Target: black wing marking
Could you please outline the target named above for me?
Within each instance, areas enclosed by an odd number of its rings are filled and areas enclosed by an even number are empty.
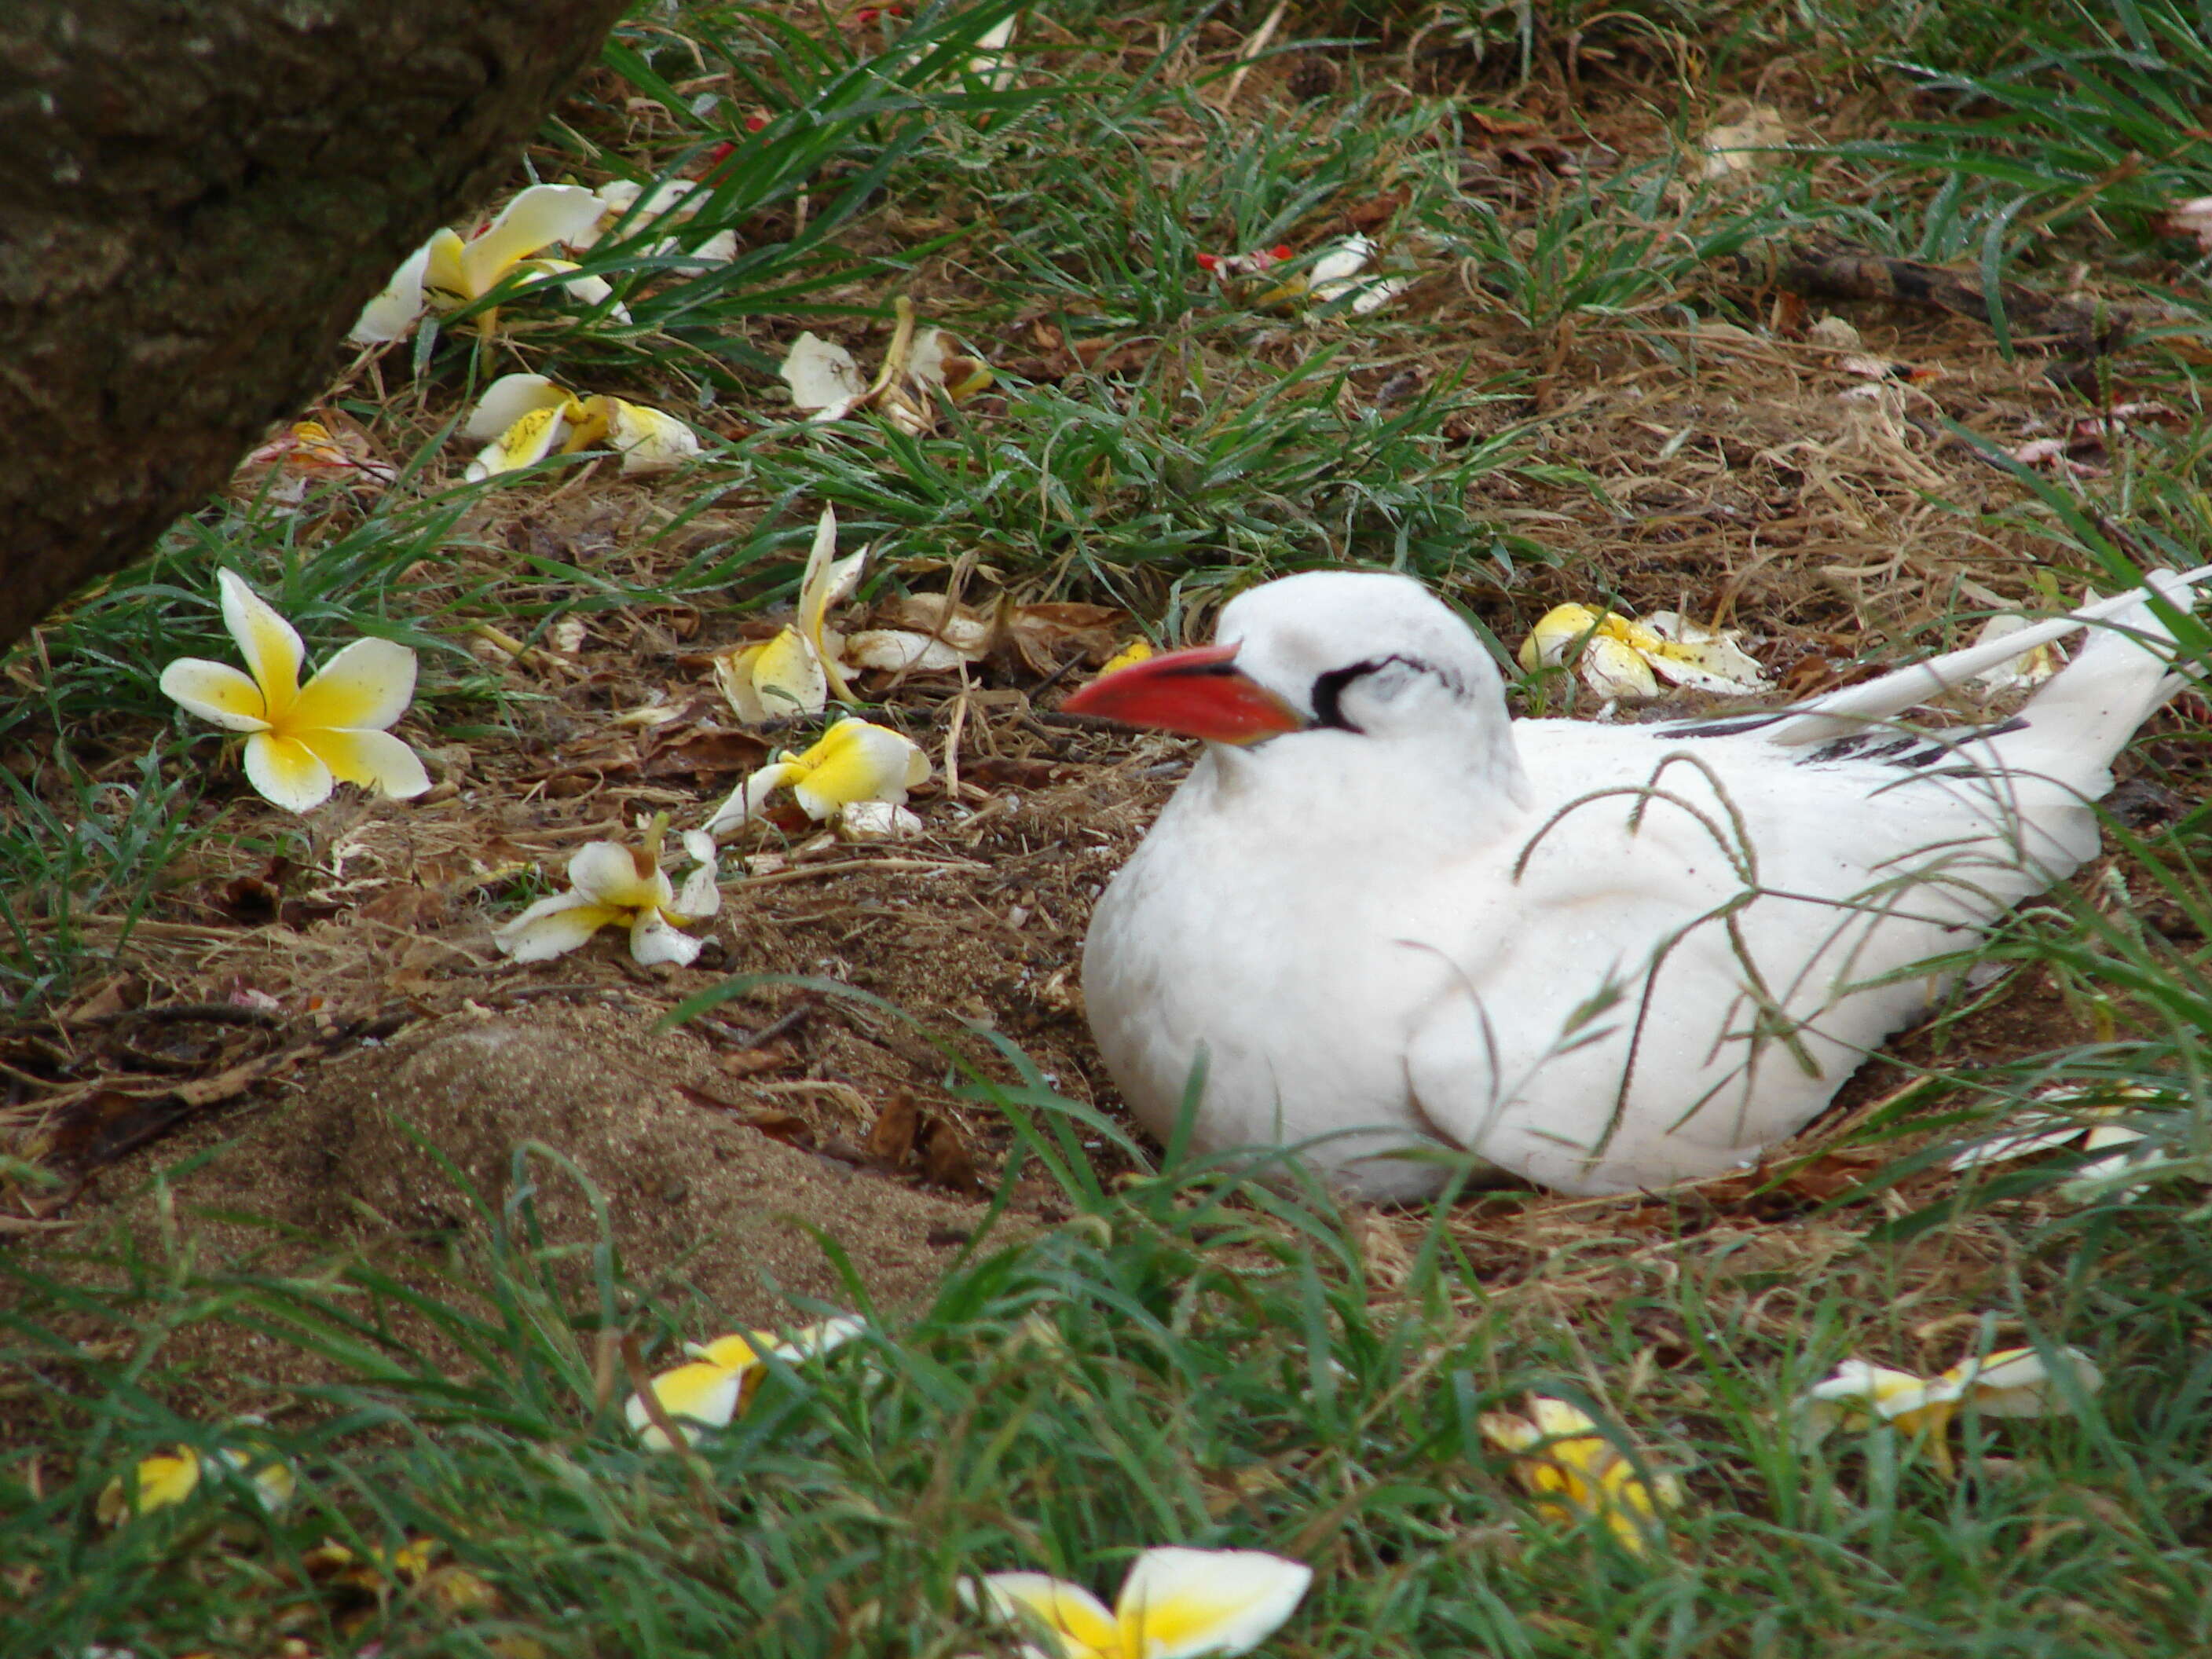
[[[2030,721],[2023,715],[1991,726],[1954,728],[1936,732],[1904,732],[1889,726],[1876,727],[1820,744],[1796,758],[1795,764],[1813,765],[1842,763],[1877,763],[1917,770],[1928,768],[1941,761],[1959,757],[1966,746],[2027,728]]]

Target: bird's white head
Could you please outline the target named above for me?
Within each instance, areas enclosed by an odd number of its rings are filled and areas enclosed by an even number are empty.
[[[1364,749],[1415,744],[1437,761],[1452,756],[1516,797],[1523,788],[1504,705],[1502,680],[1487,652],[1457,615],[1411,578],[1382,574],[1327,572],[1294,575],[1249,590],[1224,607],[1213,646],[1162,654],[1103,678],[1067,699],[1062,708],[1243,747],[1279,738],[1294,748],[1352,743]]]

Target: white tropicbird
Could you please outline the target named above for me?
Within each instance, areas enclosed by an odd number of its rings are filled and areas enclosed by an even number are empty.
[[[1499,672],[1468,626],[1413,580],[1392,575],[1321,572],[1265,584],[1223,609],[1215,646],[1158,656],[1086,686],[1065,708],[1210,740],[1194,769],[1098,903],[1083,957],[1087,1014],[1106,1062],[1134,1115],[1164,1139],[1195,1086],[1194,1150],[1291,1146],[1352,1193],[1389,1200],[1432,1194],[1467,1158],[1572,1194],[1627,1190],[1715,1174],[1741,1164],[1814,1119],[1870,1048],[1921,1015],[1958,971],[1929,961],[1972,944],[1981,926],[2094,857],[2110,760],[2175,688],[2172,638],[2142,590],[1780,710],[1635,726],[1508,718]],[[2089,623],[2094,636],[2016,717],[1984,727],[1913,732],[1888,723],[1945,687]],[[2211,568],[2152,580],[2183,605]]]

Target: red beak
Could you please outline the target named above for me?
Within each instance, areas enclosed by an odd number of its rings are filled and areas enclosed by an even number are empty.
[[[1061,710],[1235,744],[1244,744],[1307,727],[1310,721],[1283,699],[1232,666],[1236,645],[1200,647],[1158,655],[1109,674],[1078,690],[1062,703]]]

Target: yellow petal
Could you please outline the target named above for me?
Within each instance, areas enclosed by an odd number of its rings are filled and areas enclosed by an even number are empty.
[[[227,665],[187,657],[167,665],[160,679],[161,692],[196,715],[236,732],[266,730],[265,700],[258,684],[241,672]]]
[[[222,608],[228,631],[239,646],[249,672],[262,691],[264,717],[273,723],[283,720],[297,693],[299,672],[305,654],[300,637],[289,623],[233,572],[225,568],[217,571]]]
[[[464,473],[467,481],[475,482],[535,464],[550,454],[567,428],[563,405],[537,409],[520,417],[471,462]]]
[[[981,1583],[992,1608],[1002,1617],[1018,1620],[1024,1615],[1070,1645],[1062,1650],[1073,1659],[1086,1659],[1093,1654],[1105,1659],[1125,1659],[1120,1626],[1112,1612],[1082,1587],[1035,1572],[1001,1572],[987,1575]]]
[[[264,731],[246,737],[243,764],[250,785],[272,804],[295,812],[306,812],[325,803],[331,793],[335,781],[330,768],[301,741]]]
[[[479,298],[495,286],[513,265],[549,246],[589,230],[599,216],[603,206],[592,192],[579,186],[535,185],[519,192],[483,234],[466,245],[461,255],[462,293],[469,299]]]
[[[371,637],[356,641],[332,656],[303,688],[276,728],[288,734],[329,729],[381,731],[397,722],[411,702],[416,678],[416,653],[389,640]]]
[[[95,1501],[96,1514],[104,1523],[113,1526],[131,1516],[182,1503],[197,1488],[201,1474],[198,1455],[188,1447],[179,1446],[173,1454],[158,1454],[143,1460],[137,1464],[135,1505],[120,1477],[110,1481]]]
[[[1131,641],[1113,655],[1097,672],[1100,678],[1126,667],[1150,659],[1155,653],[1153,647],[1141,637]]]
[[[1655,1521],[1661,1502],[1673,1502],[1679,1487],[1662,1481],[1656,1493],[1637,1474],[1633,1462],[1598,1431],[1594,1419],[1568,1402],[1531,1395],[1527,1401],[1528,1419],[1486,1413],[1478,1421],[1484,1437],[1515,1454],[1512,1474],[1543,1509],[1565,1520],[1584,1516],[1601,1521],[1627,1549],[1640,1553],[1648,1545],[1646,1528]]]
[[[919,748],[897,732],[850,717],[838,721],[815,745],[791,763],[800,775],[793,781],[794,797],[812,818],[825,819],[851,802],[876,799],[902,805],[909,787],[928,776],[928,762]]]
[[[812,643],[795,629],[787,627],[763,647],[750,665],[750,680],[754,696],[768,719],[783,719],[820,713],[827,704],[829,686],[822,659]]]
[[[1648,655],[1609,633],[1600,633],[1585,646],[1578,665],[1582,677],[1591,688],[1604,696],[1646,698],[1657,696],[1658,684]]]
[[[443,295],[450,301],[464,301],[474,297],[467,290],[467,279],[464,260],[465,245],[457,233],[447,227],[436,230],[425,246],[424,288]]]
[[[653,473],[671,470],[700,452],[698,435],[684,422],[656,409],[618,400],[611,400],[612,406],[609,435],[611,447],[623,455],[622,471],[625,475]]]
[[[1162,1547],[1146,1550],[1138,1557],[1118,1598],[1115,1611],[1123,1652],[1146,1659],[1193,1659],[1200,1655],[1239,1656],[1257,1646],[1289,1619],[1310,1583],[1312,1570],[1301,1563],[1260,1552]]]
[[[318,730],[298,732],[296,740],[324,763],[337,779],[391,799],[409,799],[427,792],[431,782],[420,760],[405,743],[386,731]]]
[[[544,375],[517,373],[501,377],[485,389],[463,429],[464,436],[480,441],[498,437],[526,416],[544,409],[563,409],[574,401],[570,394]]]
[[[651,1380],[651,1389],[664,1414],[682,1426],[695,1424],[714,1427],[726,1426],[738,1410],[746,1371],[707,1362],[696,1362],[661,1373]],[[653,1425],[641,1398],[634,1395],[626,1404],[626,1419],[650,1449],[670,1449],[669,1438]]]
[[[673,903],[673,890],[667,876],[653,862],[641,870],[639,854],[621,843],[600,841],[585,844],[572,857],[567,870],[572,889],[597,903],[616,907],[628,911],[663,908]]]
[[[573,891],[539,901],[494,932],[495,946],[520,963],[549,960],[581,947],[603,927],[629,925],[633,913],[622,908],[598,903]]]
[[[699,1359],[730,1369],[738,1369],[757,1364],[758,1357],[757,1340],[763,1334],[725,1335],[704,1345],[688,1345],[688,1351]]]

